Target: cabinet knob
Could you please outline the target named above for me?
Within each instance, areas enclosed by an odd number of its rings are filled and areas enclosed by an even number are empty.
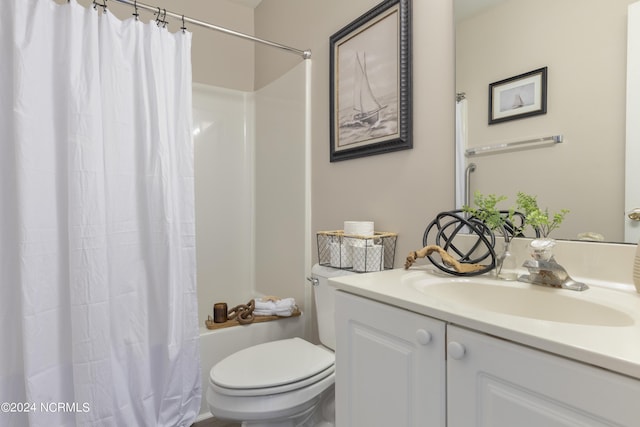
[[[431,333],[423,329],[418,329],[416,332],[416,339],[420,344],[425,345],[429,344],[431,341],[432,337]]]
[[[459,360],[463,358],[465,354],[466,350],[464,345],[460,343],[455,341],[450,341],[452,342],[449,342],[447,347],[448,353],[450,357],[456,360]]]

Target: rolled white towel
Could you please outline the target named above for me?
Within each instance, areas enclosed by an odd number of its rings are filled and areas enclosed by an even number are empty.
[[[275,302],[275,306],[276,310],[285,309],[287,309],[295,306],[296,304],[295,299],[293,298],[285,298]]]
[[[291,308],[282,309],[278,310],[275,311],[274,314],[281,317],[288,317],[292,315],[295,310],[295,307],[291,307]]]
[[[271,312],[275,310],[276,308],[276,302],[275,302],[271,300],[266,300],[259,299],[255,300],[255,306],[254,313],[259,312]]]
[[[296,309],[297,308],[296,303],[294,298],[286,298],[276,302],[275,314],[279,316],[286,317],[291,316]]]
[[[256,316],[270,316],[275,315],[275,312],[271,310],[270,311],[260,310],[254,310],[253,314]]]
[[[261,316],[276,315],[286,317],[291,316],[297,307],[294,298],[287,298],[275,300],[271,297],[267,299],[264,298],[255,300],[255,304],[254,315]]]

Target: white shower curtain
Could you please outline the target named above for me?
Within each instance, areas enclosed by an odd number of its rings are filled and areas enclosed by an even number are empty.
[[[107,11],[104,15],[74,2],[59,5],[50,0],[3,0],[0,12],[0,255],[0,426],[169,426],[189,426],[200,406],[199,350],[195,272],[193,157],[191,130],[191,33],[171,33],[152,22],[120,21]]]
[[[461,209],[468,202],[466,199],[466,186],[465,177],[466,167],[465,152],[467,144],[467,100],[463,98],[456,102],[455,143],[455,203],[456,209]]]

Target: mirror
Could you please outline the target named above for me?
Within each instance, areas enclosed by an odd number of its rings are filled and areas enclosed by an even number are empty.
[[[464,158],[466,165],[475,164],[475,170],[469,173],[471,202],[475,191],[508,196],[503,208],[514,205],[517,191],[536,195],[540,206],[554,212],[564,209],[571,210],[562,225],[550,235],[557,239],[576,239],[580,233],[598,233],[608,242],[623,242],[625,230],[625,142],[627,30],[627,8],[634,0],[453,0],[456,19],[456,90],[466,95],[466,149],[493,146],[558,135],[562,135],[562,142],[519,146],[517,150],[498,151]],[[547,66],[547,110],[545,114],[488,124],[489,84],[542,68]]]

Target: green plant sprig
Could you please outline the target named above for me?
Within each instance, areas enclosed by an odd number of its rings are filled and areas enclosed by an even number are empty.
[[[484,223],[490,230],[498,232],[508,239],[507,233],[505,231],[504,227],[507,221],[513,222],[514,209],[509,208],[507,216],[501,213],[497,206],[497,204],[507,199],[507,197],[502,195],[498,196],[494,194],[484,195],[476,191],[474,194],[474,205],[477,207],[472,207],[467,205],[463,206],[462,211],[471,215]]]
[[[534,228],[539,230],[541,235],[545,238],[549,236],[552,231],[558,228],[563,221],[565,217],[570,211],[566,209],[562,209],[558,212],[550,216],[548,209],[543,210],[539,208],[536,197],[518,191],[517,198],[517,203],[518,209],[522,210],[525,216],[525,222]]]

